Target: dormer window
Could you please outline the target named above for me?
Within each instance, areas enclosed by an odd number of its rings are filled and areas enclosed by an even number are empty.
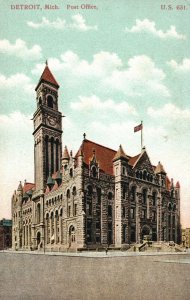
[[[51,108],[53,108],[53,97],[49,95],[47,98],[47,106]]]

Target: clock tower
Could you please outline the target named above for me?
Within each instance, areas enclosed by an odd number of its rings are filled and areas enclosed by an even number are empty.
[[[48,176],[51,175],[60,169],[61,158],[62,144],[62,114],[58,110],[58,93],[59,85],[50,70],[46,61],[45,68],[35,89],[36,93],[37,107],[36,111],[33,116],[34,128],[34,133],[33,131],[34,139],[34,172],[36,188],[36,191],[43,190],[46,185]]]

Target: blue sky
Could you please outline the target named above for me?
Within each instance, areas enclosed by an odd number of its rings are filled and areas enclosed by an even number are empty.
[[[59,109],[66,116],[63,120],[64,133],[62,142],[75,152],[81,144],[83,132],[87,132],[87,138],[117,150],[121,143],[127,154],[132,155],[138,154],[140,150],[140,133],[133,133],[133,128],[143,120],[144,124],[144,143],[152,163],[157,164],[160,160],[167,171],[169,178],[173,177],[175,183],[178,179],[181,184],[181,200],[182,220],[183,226],[190,226],[190,140],[189,136],[190,114],[190,105],[189,101],[190,89],[189,81],[190,77],[190,28],[189,24],[190,10],[190,3],[184,0],[180,1],[180,5],[185,5],[187,10],[177,10],[178,1],[137,1],[124,0],[66,1],[56,0],[53,4],[59,5],[59,10],[45,10],[44,5],[53,2],[49,1],[29,1],[34,5],[39,4],[42,9],[36,10],[29,10],[11,9],[12,0],[1,3],[0,64],[0,158],[1,162],[0,175],[1,180],[0,185],[1,190],[0,201],[0,217],[10,217],[10,201],[13,191],[17,188],[19,180],[33,181],[33,125],[31,119],[36,106],[34,89],[45,66],[44,62],[47,58],[49,66],[60,85],[59,98]],[[85,3],[96,5],[97,9],[81,9],[80,5]],[[78,5],[79,9],[67,10],[67,4]],[[161,9],[161,5],[172,5],[172,10]],[[29,2],[24,0],[22,4]]]

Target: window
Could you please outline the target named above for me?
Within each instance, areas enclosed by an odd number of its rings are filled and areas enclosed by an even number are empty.
[[[40,203],[38,203],[37,206],[37,224],[40,223],[40,214],[41,212],[40,207]]]
[[[156,192],[153,192],[152,199],[153,197],[153,206],[156,206]]]
[[[64,215],[63,214],[63,209],[61,207],[60,212],[60,216]]]
[[[47,98],[47,106],[51,108],[53,108],[53,97],[49,95]]]
[[[153,211],[153,220],[155,223],[156,219],[156,213],[157,212]]]
[[[112,217],[112,205],[108,205],[108,216],[111,217]]]
[[[39,102],[38,100],[39,107],[42,103],[42,99],[43,98],[39,97]]]
[[[74,185],[72,193],[74,197],[75,196],[76,196],[77,191],[76,193],[76,187]]]
[[[131,189],[131,201],[135,201],[136,197],[136,189],[134,185]]]
[[[68,188],[67,192],[66,197],[67,195],[67,199],[70,199],[70,190]]]
[[[146,210],[144,208],[142,211],[142,218],[145,219],[146,217]]]
[[[108,200],[112,200],[113,195],[112,194],[110,191],[108,194]]]
[[[146,205],[147,199],[147,190],[143,190],[143,204]]]
[[[95,179],[97,176],[97,170],[95,166],[93,166],[92,169],[92,175]]]
[[[68,209],[68,217],[72,216],[71,215],[71,206],[69,204]]]
[[[71,168],[69,172],[70,177],[73,177],[73,169]]]
[[[131,208],[130,211],[130,213],[131,219],[135,219],[135,208]]]
[[[77,214],[77,204],[75,202],[74,207],[74,216],[78,215]]]
[[[125,207],[123,206],[122,211],[122,215],[124,219],[125,217]]]
[[[146,180],[147,178],[147,173],[145,169],[143,172],[143,179]]]
[[[92,186],[89,185],[87,188],[87,195],[90,196],[92,195]]]
[[[126,194],[127,190],[125,184],[123,187],[123,191],[122,189],[123,193],[123,199],[127,198],[126,197]]]
[[[126,171],[126,169],[123,165],[122,170],[122,174],[125,175]]]
[[[169,203],[168,206],[168,210],[171,211],[172,207],[171,203]]]

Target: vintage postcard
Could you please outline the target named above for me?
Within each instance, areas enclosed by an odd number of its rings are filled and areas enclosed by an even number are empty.
[[[100,300],[131,299],[190,299],[190,288],[186,285],[189,276],[190,218],[190,84],[190,0],[135,0],[52,0],[0,0],[0,192],[0,299],[56,299],[96,299]]]

